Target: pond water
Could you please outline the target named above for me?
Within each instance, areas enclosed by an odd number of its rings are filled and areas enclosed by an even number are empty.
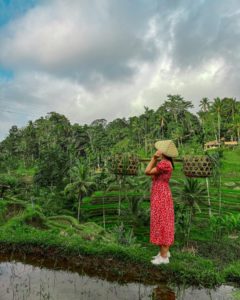
[[[8,261],[0,259],[0,300],[20,300],[30,299],[35,300],[40,299],[77,300],[75,299],[100,300],[121,300],[125,299],[138,300],[153,299],[160,300],[171,300],[175,299],[182,300],[226,300],[234,299],[231,295],[236,289],[230,286],[222,286],[214,290],[191,288],[187,288],[172,286],[170,287],[163,284],[157,285],[145,285],[140,283],[132,282],[121,284],[117,282],[112,282],[82,273],[65,270],[51,269],[44,267],[44,261],[41,268],[32,264],[15,261],[16,260]]]

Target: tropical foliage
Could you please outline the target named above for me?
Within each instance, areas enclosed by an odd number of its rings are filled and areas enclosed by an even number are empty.
[[[144,194],[144,189],[149,191],[149,184],[134,179],[130,182],[120,176],[116,177],[109,173],[107,163],[109,158],[119,153],[133,153],[137,156],[145,158],[152,154],[154,142],[159,139],[173,139],[178,146],[180,154],[192,153],[203,153],[204,143],[210,140],[239,140],[240,130],[240,102],[232,98],[216,98],[211,101],[206,97],[200,101],[198,114],[193,113],[193,103],[178,95],[168,95],[165,101],[155,110],[145,106],[142,115],[126,118],[117,118],[108,123],[105,119],[98,119],[89,124],[71,124],[66,117],[55,112],[50,112],[44,117],[30,121],[24,128],[19,128],[15,125],[12,126],[7,137],[0,143],[0,169],[1,173],[0,184],[9,187],[2,192],[12,195],[17,194],[22,198],[42,206],[48,215],[55,214],[61,211],[77,216],[81,221],[81,205],[83,197],[90,196],[92,192],[99,190],[107,190],[112,184],[121,185],[122,191],[126,190],[128,186],[139,193]],[[193,196],[185,190],[179,194],[181,201],[185,201],[191,209],[192,214],[202,191],[196,196],[194,182],[186,182],[184,187],[193,191]],[[136,216],[143,214],[141,207],[142,197],[129,198],[131,215]],[[122,199],[128,199],[119,192],[118,203],[118,211],[120,216]],[[191,202],[194,198],[196,202]]]

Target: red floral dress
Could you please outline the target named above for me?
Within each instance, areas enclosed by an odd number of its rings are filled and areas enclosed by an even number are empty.
[[[172,166],[170,160],[162,159],[156,166],[158,173],[157,175],[154,175],[152,182],[150,205],[151,210],[150,213],[150,242],[154,244],[170,246],[174,243],[174,206],[171,191],[169,185],[169,180],[171,176],[172,172]]]

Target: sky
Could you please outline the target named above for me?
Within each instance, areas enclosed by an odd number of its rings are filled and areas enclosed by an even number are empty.
[[[146,106],[155,110],[165,101],[168,94],[179,94],[195,105],[194,111],[198,111],[199,102],[205,96],[211,100],[217,97],[233,97],[239,100],[240,92],[240,0],[120,0],[0,0],[0,140],[4,139],[12,125],[20,127],[26,126],[29,120],[35,120],[53,111],[63,114],[73,123],[89,124],[96,119],[104,118],[110,121],[116,118],[128,117],[141,114]]]

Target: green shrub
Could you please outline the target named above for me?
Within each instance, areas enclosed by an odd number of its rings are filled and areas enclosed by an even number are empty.
[[[240,214],[237,215],[231,214],[223,216],[216,216],[212,215],[209,219],[209,228],[211,232],[212,236],[213,239],[217,240],[221,238],[223,234],[229,234],[237,232],[237,231],[240,232]]]
[[[240,280],[240,260],[237,261],[226,267],[223,271],[224,276],[227,281],[238,282],[239,284]]]
[[[0,184],[5,185],[9,185],[11,187],[15,187],[19,182],[17,178],[17,177],[10,175],[4,174],[0,174]]]
[[[130,245],[135,244],[136,240],[136,238],[133,233],[133,229],[126,228],[123,223],[122,221],[120,225],[116,225],[112,228],[111,233],[116,237],[116,241],[120,244],[125,245]]]

